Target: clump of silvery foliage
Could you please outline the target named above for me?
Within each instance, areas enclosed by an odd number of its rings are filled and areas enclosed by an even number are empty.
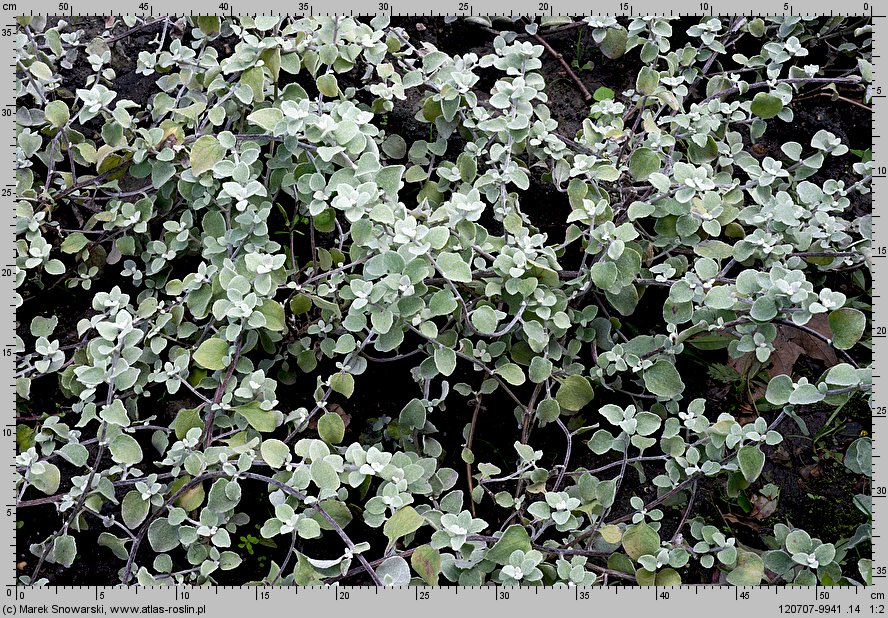
[[[17,378],[20,406],[40,418],[19,428],[19,519],[32,506],[52,504],[55,528],[29,548],[34,557],[22,583],[45,584],[47,562],[74,569],[87,532],[118,566],[123,584],[210,583],[248,558],[238,539],[251,531],[285,549],[260,581],[283,585],[335,582],[586,586],[596,584],[677,584],[702,571],[733,585],[871,583],[871,563],[853,549],[870,538],[866,524],[851,538],[817,539],[788,522],[773,525],[764,548],[744,545],[719,521],[697,513],[694,494],[703,483],[736,492],[758,487],[769,456],[814,404],[837,408],[871,389],[867,266],[872,246],[868,206],[873,162],[856,157],[853,183],[820,174],[832,158],[851,156],[841,139],[825,129],[757,158],[751,146],[779,125],[793,125],[795,98],[813,86],[852,89],[868,102],[871,76],[869,29],[842,18],[669,18],[587,18],[582,23],[603,55],[638,66],[633,88],[597,90],[580,131],[566,135],[550,111],[538,35],[573,22],[568,17],[506,22],[473,18],[493,42],[486,54],[449,55],[380,17],[267,17],[121,18],[91,38],[75,22],[22,17],[17,34],[17,303],[20,315],[54,291],[84,300],[82,317],[51,310],[20,325]],[[773,376],[753,421],[726,413],[720,403],[690,395],[695,378],[679,368],[681,355],[702,347],[767,364],[781,328],[804,328],[823,313],[831,331],[821,336],[842,361],[815,377]],[[400,374],[386,412],[358,438],[347,440],[343,408],[361,423],[363,375],[393,357]],[[115,90],[120,41],[150,25],[157,34],[138,54],[136,72],[155,87],[144,105]],[[524,198],[534,182],[566,195],[562,234],[542,233],[533,218],[544,205]],[[492,453],[454,410],[469,407],[515,437],[511,453]],[[808,47],[819,38],[832,40],[833,60],[852,58],[850,73],[808,63]],[[848,474],[870,475],[871,444],[861,437],[844,456]],[[423,126],[423,139],[398,134],[390,113],[399,110]],[[644,295],[658,295],[662,315],[636,311]],[[461,454],[442,439],[442,426],[462,436]],[[49,388],[59,407],[28,406]],[[70,82],[74,66],[89,68],[74,86]],[[301,400],[279,394],[295,384]],[[868,496],[854,501],[868,515]]]

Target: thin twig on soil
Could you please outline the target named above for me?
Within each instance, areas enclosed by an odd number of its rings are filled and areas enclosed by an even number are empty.
[[[531,36],[547,50],[552,56],[556,58],[573,83],[581,93],[585,102],[592,101],[592,95],[564,58],[562,54],[555,50],[543,37],[535,33]]]
[[[162,22],[168,22],[170,16],[164,16],[153,20],[145,22],[130,29],[120,34],[104,40],[105,43],[109,45],[113,43],[128,37],[146,28]]]
[[[481,396],[479,395],[476,401],[476,405],[473,414],[467,438],[466,447],[467,450],[471,451],[475,431],[482,400]],[[473,517],[477,517],[474,499],[472,499],[473,490],[472,473],[471,463],[466,462],[467,480],[469,492],[470,506]]]
[[[850,83],[855,84],[860,83],[860,77],[813,78],[787,78],[771,81],[762,81],[748,84],[747,92],[783,83],[790,84],[825,83]],[[712,100],[738,93],[740,92],[740,86],[734,86],[718,92],[717,92],[700,101],[701,105]]]

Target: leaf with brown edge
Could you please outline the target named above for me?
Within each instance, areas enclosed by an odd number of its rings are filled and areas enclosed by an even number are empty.
[[[411,556],[411,565],[416,573],[422,578],[425,583],[431,586],[438,586],[438,581],[441,570],[441,556],[439,551],[428,545],[423,545],[416,549]]]

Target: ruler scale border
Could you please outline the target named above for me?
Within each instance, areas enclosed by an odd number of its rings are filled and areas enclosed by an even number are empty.
[[[560,607],[593,610],[681,612],[689,616],[710,615],[714,609],[726,618],[760,612],[767,616],[791,613],[814,614],[878,615],[888,613],[888,575],[877,521],[888,493],[888,457],[881,458],[875,430],[888,422],[881,383],[884,379],[874,359],[872,422],[871,434],[874,450],[872,489],[874,586],[854,588],[757,586],[740,588],[706,585],[589,588],[417,587],[378,588],[374,586],[286,587],[213,586],[209,587],[70,586],[26,587],[16,585],[16,492],[12,477],[16,466],[12,460],[7,479],[13,492],[2,513],[0,539],[10,547],[12,574],[1,578],[5,585],[0,605],[4,616],[34,613],[112,615],[124,608],[138,608],[139,613],[220,616],[248,610],[253,606],[264,611],[310,611],[333,608],[333,612],[401,613],[400,604],[431,617],[450,616],[463,605],[479,612],[496,608],[519,615],[534,615]],[[492,0],[468,3],[452,1],[435,5],[434,10],[401,0],[326,0],[306,3],[309,9],[295,15],[407,16],[536,15],[588,15],[619,16],[668,14],[661,3],[645,0],[599,2],[594,5],[576,0]],[[15,329],[15,194],[6,203],[10,226],[0,226],[9,235],[8,258],[0,258],[0,266],[13,274],[0,276],[0,297],[9,301],[0,304],[0,324],[8,319],[13,329],[3,341],[0,369],[12,382],[0,382],[0,398],[12,402],[2,417],[3,443],[13,458],[16,452]],[[15,17],[21,15],[103,16],[108,14],[148,16],[184,14],[181,4],[168,0],[132,1],[122,4],[102,0],[40,1],[27,2],[0,2],[0,28],[16,28]],[[874,87],[883,84],[880,52],[888,25],[888,5],[854,0],[838,5],[822,0],[788,2],[753,0],[743,3],[743,15],[846,16],[872,17]],[[258,13],[244,0],[204,0],[189,4],[188,14],[263,15],[292,15],[293,2],[266,0]],[[669,16],[735,15],[737,6],[718,0],[674,0],[668,3]],[[888,94],[873,94],[872,153],[878,169],[888,136]],[[888,325],[879,292],[888,273],[880,262],[888,261],[887,250],[881,260],[872,260],[873,328]],[[880,253],[878,242],[888,236],[875,203],[888,182],[888,173],[873,174],[872,193],[874,255]],[[0,154],[12,173],[2,187],[16,189],[14,147]],[[888,355],[888,335],[873,334],[873,359]],[[11,102],[4,102],[0,109],[15,108],[15,61],[5,64],[13,91]],[[13,145],[16,137],[15,113],[0,118],[7,121]],[[5,44],[13,59],[11,37],[1,37],[0,45]],[[469,5],[467,10],[448,10],[448,3],[454,8]]]

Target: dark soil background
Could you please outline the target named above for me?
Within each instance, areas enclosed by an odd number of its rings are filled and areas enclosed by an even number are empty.
[[[868,492],[868,483],[848,473],[841,460],[849,444],[872,428],[867,403],[854,399],[833,418],[829,406],[799,409],[811,435],[803,435],[789,419],[780,427],[786,441],[771,449],[762,478],[745,492],[745,500],[726,496],[723,478],[700,482],[694,512],[735,535],[742,544],[764,550],[764,538],[777,522],[791,522],[828,542],[848,537],[867,519],[852,503],[853,495]],[[771,121],[763,138],[749,149],[757,156],[781,158],[779,146],[790,139],[806,145],[818,129],[829,129],[854,151],[871,147],[871,113],[855,105],[814,94],[793,101],[794,124]],[[396,418],[404,405],[421,392],[408,373],[421,356],[390,363],[370,363],[366,373],[356,378],[355,396],[349,400],[336,396],[332,398],[350,417],[345,442],[379,440],[382,434],[372,426],[382,417]],[[75,323],[90,314],[93,293],[124,284],[119,265],[107,267],[88,293],[67,291],[62,285],[43,291],[26,282],[18,317],[27,343],[27,325],[35,315],[57,315],[62,348],[77,344]],[[575,71],[591,93],[603,85],[618,93],[633,86],[640,65],[636,50],[617,60],[608,60],[599,51],[585,27],[546,35],[547,41],[571,64],[589,69]],[[682,374],[700,377],[689,382],[684,401],[704,396],[710,418],[726,411],[749,422],[756,416],[755,401],[743,387],[717,379],[709,369],[726,365],[727,352],[692,350],[680,359]],[[475,435],[476,460],[493,463],[506,470],[514,467],[513,443],[518,434],[511,400],[500,394],[485,397]],[[90,530],[78,533],[79,559],[68,571],[47,564],[42,573],[55,585],[116,584],[122,562],[94,542],[105,529],[98,518],[89,517]],[[494,34],[477,24],[422,17],[392,19],[415,40],[428,42],[448,53],[491,53]],[[145,105],[156,90],[154,79],[135,74],[136,57],[162,29],[160,23],[113,44],[112,63],[118,74],[113,86],[120,97]],[[542,57],[550,108],[562,135],[574,137],[589,109],[558,61],[547,53]],[[562,240],[570,207],[566,196],[536,176],[522,199],[522,207],[553,243]],[[432,416],[446,451],[443,463],[461,473],[456,489],[464,489],[469,507],[464,465],[460,459],[464,426],[471,420],[474,404],[451,392],[446,411]],[[60,518],[52,504],[20,510],[18,554],[20,572],[29,574],[37,560],[27,548],[56,530]],[[53,376],[34,384],[31,401],[19,403],[19,425],[36,427],[45,415],[56,414],[74,424]],[[261,579],[267,574],[270,560],[281,562],[288,548],[280,542],[277,547],[259,547],[253,557],[242,551],[244,563],[233,571],[216,573],[220,585]],[[409,142],[428,138],[428,127],[414,120],[420,93],[415,93],[387,116],[387,130],[401,135]],[[647,290],[634,316],[652,316],[648,323],[633,320],[634,334],[663,332],[661,314],[666,292],[660,288]],[[231,537],[236,551],[240,533],[259,537],[258,528],[272,512],[266,500],[249,498],[251,488],[262,498],[266,488],[247,484],[243,502],[252,522]],[[656,497],[649,479],[662,471],[656,465],[644,468],[649,481],[639,484],[637,472],[629,470],[612,517],[628,513],[628,498],[635,492],[647,501]],[[565,436],[551,425],[534,431],[530,444],[546,453],[543,467],[562,463]],[[278,397],[285,411],[310,403],[315,384],[313,375],[290,386],[279,384]],[[831,157],[813,181],[836,178],[850,184],[856,181],[851,169],[856,156]],[[157,398],[158,424],[170,424],[179,409],[196,405],[183,391]],[[749,502],[766,482],[781,490],[775,511],[764,519],[749,509]],[[613,458],[597,456],[576,441],[570,469],[601,466]],[[83,54],[65,77],[65,88],[77,88],[91,70]],[[821,359],[801,356],[794,366],[797,373],[815,378],[827,367]],[[504,521],[504,512],[486,499],[476,510],[496,531]],[[358,511],[348,529],[355,539],[382,539],[380,531],[367,529]],[[314,557],[339,556],[340,546],[329,543],[306,543],[303,548]],[[71,18],[73,25],[95,35],[104,31],[104,19]],[[664,508],[664,534],[671,534],[681,514],[682,503]],[[851,217],[872,211],[869,196],[854,195]],[[683,33],[695,20],[672,21],[674,48],[682,45]],[[594,407],[610,402],[626,405],[631,400],[599,390]],[[812,44],[810,63],[832,54],[828,44]],[[450,382],[477,381],[477,375],[460,365]],[[152,553],[146,542],[136,561],[151,568]],[[408,336],[399,352],[406,352],[421,344]],[[492,76],[481,71],[481,91],[492,86]],[[308,255],[307,237],[298,237],[300,255]],[[852,68],[853,61],[840,59],[831,69]],[[233,40],[215,43],[222,52],[230,51]],[[333,238],[320,234],[318,244],[332,246]],[[865,558],[870,548],[863,544],[855,549]],[[827,434],[815,444],[811,438],[823,429]],[[454,143],[446,156],[455,158],[459,151]],[[63,489],[73,470],[63,470]],[[770,422],[777,414],[773,411],[761,411]],[[184,34],[171,28],[168,37],[180,37]],[[315,84],[299,79],[309,92]],[[145,454],[157,453],[145,442]],[[364,583],[359,575],[348,583]]]

